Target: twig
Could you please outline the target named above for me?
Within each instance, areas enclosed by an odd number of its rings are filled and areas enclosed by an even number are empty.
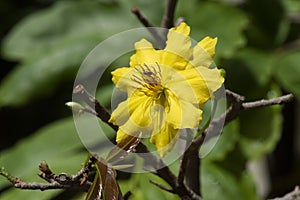
[[[136,16],[142,24],[146,27],[154,27],[154,25],[148,21],[144,15],[142,15],[138,8],[134,7],[131,9],[131,11],[132,13],[136,15]]]
[[[182,164],[180,167],[180,171],[183,168],[187,168],[189,169],[184,171],[186,171],[183,176],[185,177],[187,186],[194,192],[199,195],[201,195],[200,188],[201,188],[200,177],[200,167],[201,161],[199,157],[199,150],[204,142],[206,136],[206,132],[203,132],[199,138],[199,139],[198,143],[192,143],[187,150],[187,153],[182,156],[187,158],[187,162]]]
[[[165,42],[165,41],[159,34],[155,28],[151,28],[155,26],[149,22],[144,15],[142,15],[140,11],[136,8],[135,7],[131,9],[131,11],[148,30],[161,47],[163,47]]]
[[[100,119],[106,123],[112,128],[116,131],[118,130],[118,127],[113,124],[109,122],[110,116],[109,112],[101,105],[99,101],[88,92],[84,87],[84,86],[79,84],[73,89],[73,93],[79,95],[79,96],[84,102],[88,104],[91,109],[85,108],[85,111],[90,112],[88,113],[96,114]]]
[[[177,188],[177,178],[172,172],[164,163],[161,159],[153,155],[141,141],[136,148],[136,152],[144,159],[145,163],[145,165],[149,165],[153,167],[155,171],[153,173],[161,178],[167,182],[173,189],[176,188]]]
[[[174,190],[166,187],[166,186],[160,184],[152,180],[149,181],[149,182],[163,190],[164,190],[171,193],[176,194]]]
[[[209,132],[215,132],[215,131],[220,129],[220,123],[223,127],[224,126],[238,117],[243,110],[246,110],[258,108],[274,105],[278,105],[294,101],[295,97],[291,94],[286,95],[279,97],[267,100],[264,100],[266,99],[250,102],[241,102],[243,101],[243,97],[237,94],[233,95],[232,96],[233,92],[227,90],[226,94],[232,101],[232,105],[228,108],[226,112],[217,119],[212,121],[212,122],[207,130],[207,134]],[[230,98],[234,96],[236,98]]]
[[[128,193],[127,191],[123,197],[124,200],[129,200],[129,198],[132,194],[131,191],[128,191]]]
[[[162,22],[162,27],[165,28],[169,29],[174,26],[174,17],[175,9],[177,4],[177,0],[168,0],[167,6],[166,6]]]
[[[57,182],[49,183],[39,183],[35,182],[29,183],[21,181],[23,180],[17,179],[19,180],[14,183],[14,187],[22,189],[33,190],[40,190],[42,191],[52,189],[81,189],[87,191],[91,184],[82,186],[77,184],[62,184]]]
[[[80,189],[85,191],[89,190],[88,189],[92,184],[91,182],[87,181],[87,177],[88,173],[92,170],[92,166],[96,161],[97,160],[96,156],[90,156],[90,158],[86,166],[85,166],[75,175],[73,175],[62,173],[58,175],[54,174],[50,169],[46,162],[44,160],[39,166],[40,171],[41,169],[41,173],[38,175],[43,179],[45,180],[49,183],[28,182],[24,182],[23,180],[10,176],[8,172],[7,172],[3,169],[1,169],[0,174],[1,175],[7,178],[16,188],[32,190],[38,190],[61,189]]]
[[[184,185],[184,179],[186,179],[186,183],[189,188],[198,195],[200,195],[200,159],[198,155],[199,150],[205,139],[206,135],[205,131],[196,139],[200,140],[196,143],[196,142],[191,143],[191,144],[188,148],[183,155],[179,171],[178,179],[177,180],[179,185]],[[187,169],[188,166],[188,171]]]
[[[245,103],[242,104],[242,108],[245,110],[247,110],[257,108],[268,106],[275,105],[280,105],[284,103],[292,102],[294,100],[294,96],[292,94],[288,94],[277,98],[275,98],[268,100],[263,99],[258,101],[251,102]]]

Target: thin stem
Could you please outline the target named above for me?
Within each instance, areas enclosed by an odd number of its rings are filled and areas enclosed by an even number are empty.
[[[14,184],[14,187],[26,190],[39,190],[44,191],[42,190],[59,189],[81,189],[87,191],[91,184],[83,186],[79,185],[67,184],[66,185],[58,183],[59,182],[47,183],[36,183],[38,182],[27,183],[20,180]]]
[[[150,180],[150,184],[151,183],[156,186],[163,190],[164,190],[171,193],[175,194],[175,191],[173,189],[167,188],[167,187],[156,182],[152,180]]]
[[[155,28],[151,28],[155,26],[151,23],[149,21],[138,9],[134,7],[134,8],[131,9],[131,11],[148,30],[151,34],[161,47],[163,47],[165,42],[165,41],[159,34]]]
[[[162,22],[162,27],[165,28],[169,29],[173,27],[174,27],[174,16],[177,3],[177,0],[168,0],[167,6],[166,6]]]
[[[242,107],[245,111],[246,110],[257,108],[269,106],[274,105],[280,105],[284,103],[292,102],[295,99],[293,95],[292,94],[288,94],[280,97],[267,100],[264,99],[252,102],[244,103],[243,102]]]
[[[86,111],[90,113],[95,114],[103,121],[116,131],[118,130],[118,127],[113,124],[110,121],[109,123],[110,116],[109,112],[102,106],[98,100],[87,91],[84,87],[84,86],[79,84],[74,88],[73,93],[78,95],[82,101],[83,100],[86,104],[88,104],[91,109],[85,108],[84,112],[85,111]]]
[[[3,169],[1,169],[0,174],[1,175],[7,178],[16,188],[32,190],[38,190],[61,189],[80,189],[85,191],[89,190],[87,189],[93,184],[87,180],[87,176],[90,171],[91,171],[92,167],[92,165],[96,162],[97,158],[94,156],[90,156],[89,160],[86,166],[84,166],[81,170],[80,169],[76,175],[72,175],[63,173],[57,175],[52,172],[46,162],[44,160],[39,166],[40,171],[42,172],[38,175],[49,183],[27,182],[26,182],[20,179],[10,176],[8,172],[7,172]]]

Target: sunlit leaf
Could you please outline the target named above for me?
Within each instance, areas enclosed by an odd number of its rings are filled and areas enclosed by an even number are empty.
[[[64,172],[74,174],[82,167],[81,163],[85,160],[87,153],[86,151],[78,151],[82,148],[82,144],[78,136],[72,119],[68,118],[54,123],[47,126],[38,131],[34,134],[22,140],[11,148],[1,152],[0,161],[0,166],[2,166],[12,175],[29,182],[35,181],[36,182],[44,182],[38,175],[39,171],[38,167],[42,160],[46,160],[53,172],[58,173]],[[19,197],[25,196],[33,200],[37,200],[42,198],[43,195],[45,199],[50,199],[50,196],[54,196],[61,191],[25,191],[18,189],[10,189],[0,194],[0,199],[13,199],[12,196]],[[11,184],[2,177],[0,177],[0,189],[6,187]]]
[[[99,134],[97,131],[101,130],[97,125],[97,130],[92,124],[91,115],[87,114],[83,114],[80,118],[82,124],[85,124],[84,130],[85,135],[80,135],[75,126],[73,118],[67,118],[46,126],[29,137],[23,139],[10,149],[0,152],[0,166],[2,166],[14,176],[30,182],[34,181],[37,182],[44,182],[37,175],[39,172],[38,167],[41,161],[46,160],[54,174],[63,172],[72,174],[76,174],[81,167],[88,153],[85,150],[85,146],[95,145],[95,142],[100,143],[105,139],[107,140],[106,135],[104,133],[109,135],[110,133],[114,134],[111,128],[98,121],[103,133]],[[6,196],[10,196],[14,193],[20,193],[20,197],[24,191],[17,189],[10,189],[0,194],[0,199],[10,199]],[[2,177],[0,177],[0,190],[10,185],[10,183]],[[32,199],[40,199],[41,191],[30,191]],[[45,191],[42,193],[48,193],[52,195],[55,195],[61,191]],[[103,148],[98,151],[102,152]],[[102,135],[102,137],[95,137]]]
[[[32,100],[42,96],[51,94],[57,87],[65,81],[75,79],[75,75],[80,65],[88,54],[94,47],[105,39],[114,34],[133,28],[141,26],[135,16],[130,12],[131,2],[125,1],[120,1],[109,4],[96,1],[57,1],[54,5],[46,9],[33,13],[17,24],[4,40],[3,45],[3,55],[10,59],[17,60],[21,62],[18,66],[5,77],[0,86],[0,106],[15,106],[25,104]],[[150,7],[148,3],[138,1],[136,6],[141,5]],[[162,5],[150,3],[156,7],[162,7]],[[107,51],[108,56],[113,54],[113,51]],[[157,15],[151,14],[152,17]]]
[[[291,92],[296,95],[297,98],[300,99],[300,78],[299,80],[300,72],[299,62],[300,56],[300,52],[296,50],[296,52],[289,53],[282,56],[278,57],[278,60],[276,61],[274,69],[276,78],[282,85],[287,91]]]

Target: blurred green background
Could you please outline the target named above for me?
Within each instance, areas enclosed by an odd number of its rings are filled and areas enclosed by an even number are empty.
[[[72,99],[72,90],[75,76],[81,63],[88,53],[100,42],[112,35],[132,28],[143,27],[130,11],[131,7],[137,7],[155,26],[160,26],[166,1],[118,0],[1,0],[0,5],[0,35],[1,39],[0,76],[0,117],[1,129],[0,152],[0,164],[13,175],[28,181],[41,181],[37,175],[39,162],[47,160],[54,172],[75,173],[81,166],[87,155],[75,130],[71,112],[64,104]],[[300,0],[178,0],[176,18],[184,17],[192,29],[191,38],[199,40],[207,35],[218,38],[215,63],[226,70],[226,88],[245,96],[247,101],[274,97],[291,92],[300,100]],[[261,199],[282,195],[291,190],[300,182],[299,158],[300,153],[299,120],[299,105],[297,101],[286,105],[270,107],[243,112],[240,118],[230,123],[225,129],[215,148],[202,162],[202,193],[205,200],[226,199]],[[151,174],[135,174],[130,176],[124,176],[120,183],[123,191],[132,190],[132,199],[162,199],[179,198],[161,191],[149,183],[149,179],[159,180]],[[6,200],[15,199],[82,199],[82,195],[77,191],[23,191],[12,188],[8,181],[0,176],[0,199]],[[99,89],[97,95],[101,103],[109,108],[112,87],[108,71],[106,77]],[[113,64],[117,66],[128,66],[128,56]],[[178,163],[174,163],[171,167],[176,173],[178,169]],[[108,135],[114,133],[107,127]]]

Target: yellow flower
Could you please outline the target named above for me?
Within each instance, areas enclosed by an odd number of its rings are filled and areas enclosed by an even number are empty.
[[[181,23],[178,27],[170,29],[168,35],[165,49],[161,50],[154,49],[151,43],[144,39],[135,43],[136,53],[130,58],[130,67],[120,68],[112,72],[113,77],[112,80],[120,90],[126,92],[128,97],[125,101],[121,102],[113,112],[109,121],[120,127],[117,133],[117,142],[122,141],[129,134],[141,133],[145,137],[151,137],[150,141],[155,144],[160,156],[165,156],[172,148],[179,134],[179,129],[192,128],[197,128],[202,118],[202,112],[201,108],[207,101],[213,97],[213,92],[220,88],[224,80],[217,68],[210,68],[215,51],[215,47],[217,40],[207,37],[202,40],[192,48],[189,35],[190,29],[187,24]]]

